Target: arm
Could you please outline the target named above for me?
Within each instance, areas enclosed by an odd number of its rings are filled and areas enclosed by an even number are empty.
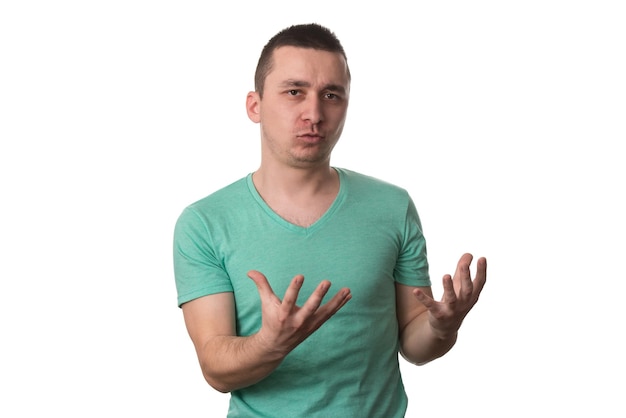
[[[416,298],[414,291],[418,289],[425,294],[432,298],[432,291],[430,287],[412,287],[396,283],[396,295],[399,327],[400,333],[400,352],[405,359],[413,364],[422,365],[442,356],[454,346],[457,334],[443,335],[437,335],[430,326],[428,309]]]
[[[342,289],[324,305],[320,303],[330,287],[330,282],[323,280],[302,307],[298,307],[295,303],[304,278],[296,275],[288,288],[282,301],[274,294],[265,276],[253,270],[248,275],[256,284],[261,297],[262,311],[262,325],[260,331],[250,336],[236,336],[235,327],[235,309],[233,293],[223,293],[202,297],[186,303],[182,307],[186,326],[195,347],[204,377],[210,385],[221,392],[227,392],[251,385],[263,379],[275,370],[286,356],[291,351],[322,325],[351,298],[349,289]]]
[[[457,334],[463,320],[477,301],[486,281],[486,262],[484,258],[479,259],[475,280],[472,281],[469,269],[472,259],[471,254],[464,254],[459,261],[453,278],[449,275],[445,275],[443,279],[444,294],[440,302],[434,300],[430,287],[419,288],[396,284],[397,311],[400,334],[400,347],[401,353],[409,362],[420,365],[426,363],[442,356],[452,348],[456,342]]]
[[[195,348],[204,378],[212,387],[221,392],[228,392],[237,388],[250,385],[260,380],[267,375],[280,364],[280,358],[272,358],[260,349],[254,336],[246,337],[235,337],[235,317],[234,298],[231,292],[211,295],[199,298],[183,304],[182,308],[186,326]]]

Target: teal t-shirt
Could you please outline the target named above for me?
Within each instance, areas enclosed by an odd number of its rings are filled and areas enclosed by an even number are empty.
[[[259,383],[231,393],[229,417],[359,417],[403,417],[408,404],[398,364],[398,327],[395,308],[395,282],[413,286],[430,286],[425,243],[418,214],[410,197],[404,189],[352,171],[337,168],[340,181],[340,190],[333,204],[319,220],[309,227],[300,227],[286,221],[269,208],[255,189],[251,174],[187,207],[178,219],[174,236],[174,266],[179,305],[202,296],[223,292],[233,292],[236,305],[237,333],[243,337],[257,332],[261,325],[261,307],[257,288],[246,272],[254,269],[264,273],[277,296],[282,297],[292,278],[299,273],[306,277],[297,302],[301,306],[323,278],[332,282],[327,299],[343,286],[351,289],[352,299],[317,331],[291,352],[274,372]]]

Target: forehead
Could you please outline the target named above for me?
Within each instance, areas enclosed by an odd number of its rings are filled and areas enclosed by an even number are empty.
[[[312,84],[317,83],[332,83],[345,86],[347,88],[349,84],[348,67],[345,59],[341,53],[332,52],[308,48],[304,48],[289,46],[283,46],[274,50],[272,58],[272,67],[266,78],[266,82],[275,83],[280,83],[287,79],[307,82]]]

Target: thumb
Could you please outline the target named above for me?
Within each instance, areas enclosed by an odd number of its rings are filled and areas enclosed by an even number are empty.
[[[255,270],[250,270],[247,275],[256,285],[262,299],[276,297],[265,275],[260,272]]]
[[[418,300],[420,302],[425,306],[427,310],[431,310],[436,307],[437,303],[433,298],[428,295],[423,291],[419,289],[414,289],[413,292],[414,295]]]

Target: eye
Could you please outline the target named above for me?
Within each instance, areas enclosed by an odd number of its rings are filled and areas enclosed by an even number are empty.
[[[292,90],[288,90],[287,93],[288,95],[292,96],[296,96],[300,93],[299,90],[293,89]]]
[[[332,93],[325,93],[324,96],[325,99],[332,100],[338,100],[339,98],[340,97],[336,94]]]

